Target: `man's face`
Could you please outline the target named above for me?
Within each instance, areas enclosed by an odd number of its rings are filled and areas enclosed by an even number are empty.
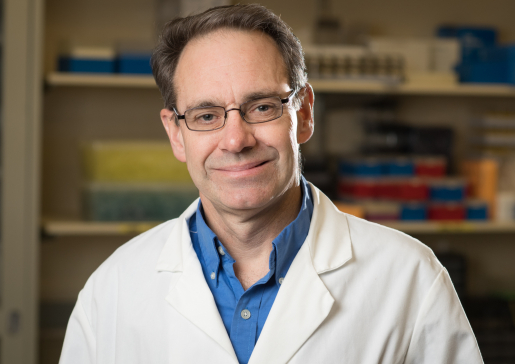
[[[283,115],[278,119],[261,124],[248,124],[241,117],[238,111],[229,111],[224,128],[217,130],[205,132],[190,131],[182,120],[176,127],[172,111],[164,109],[160,114],[171,141],[175,156],[181,161],[185,162],[204,203],[206,199],[216,207],[229,211],[248,209],[263,209],[284,198],[289,190],[298,184],[298,144],[307,141],[313,132],[313,122],[311,116],[313,97],[310,87],[300,110],[295,112],[291,102],[283,106]],[[221,30],[189,42],[181,55],[174,78],[177,95],[177,110],[181,115],[188,109],[199,106],[222,106],[228,109],[239,108],[241,104],[260,95],[279,96],[284,99],[291,91],[282,58],[273,40],[262,33],[230,30]]]

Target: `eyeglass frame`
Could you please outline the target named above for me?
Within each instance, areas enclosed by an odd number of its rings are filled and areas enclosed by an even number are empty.
[[[222,106],[204,106],[196,107],[185,110],[184,114],[180,115],[174,106],[172,108],[178,121],[179,120],[183,119],[187,128],[192,131],[199,132],[206,132],[213,131],[221,129],[225,126],[228,114],[229,111],[238,110],[241,118],[247,123],[251,125],[255,124],[259,124],[269,122],[278,119],[283,116],[284,110],[284,105],[290,102],[291,98],[295,96],[299,92],[295,90],[291,90],[290,94],[286,98],[282,98],[279,96],[271,96],[258,98],[247,101],[241,104],[239,108],[234,108],[227,110]],[[257,100],[271,98],[276,97],[280,99],[281,103],[281,115],[272,119],[266,121],[254,122],[250,122],[245,119],[244,114],[241,110],[242,106],[248,103],[253,102]],[[191,129],[186,121],[185,116],[187,112],[192,110],[206,108],[210,107],[218,107],[223,109],[225,113],[224,120],[223,124],[219,127],[214,129],[205,130],[201,130]]]

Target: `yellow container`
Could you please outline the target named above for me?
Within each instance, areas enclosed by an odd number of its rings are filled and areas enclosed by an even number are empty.
[[[83,152],[84,158],[85,174],[88,180],[94,182],[192,182],[185,163],[178,161],[173,154],[171,146],[168,142],[154,141],[95,141],[84,146]]]

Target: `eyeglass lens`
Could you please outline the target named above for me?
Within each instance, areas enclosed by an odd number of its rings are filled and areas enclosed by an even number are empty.
[[[282,116],[283,104],[279,97],[271,97],[248,101],[240,106],[242,116],[245,121],[249,123],[262,123],[276,119]],[[226,111],[223,107],[215,106],[210,107],[202,107],[190,109],[185,112],[185,120],[189,129],[203,131],[213,130],[221,128],[225,122]]]

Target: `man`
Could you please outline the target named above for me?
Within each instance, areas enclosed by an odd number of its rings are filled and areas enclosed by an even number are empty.
[[[166,104],[160,115],[177,159],[185,162],[201,197],[180,216],[145,233],[119,248],[91,277],[81,292],[68,326],[60,363],[300,363],[482,363],[478,347],[447,273],[427,247],[404,234],[339,212],[327,197],[300,176],[299,146],[312,136],[314,94],[306,78],[301,46],[285,23],[268,10],[254,4],[211,9],[201,14],[172,21],[165,29],[152,59],[154,74]]]

